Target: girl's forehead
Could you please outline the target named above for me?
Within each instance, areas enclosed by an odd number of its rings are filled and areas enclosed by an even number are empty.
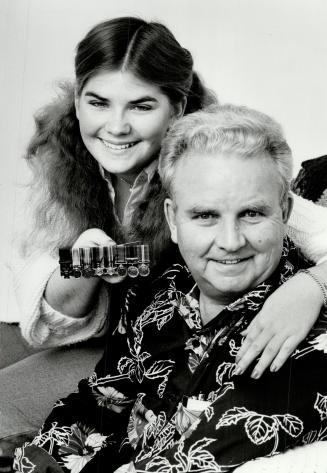
[[[101,71],[91,76],[84,86],[82,93],[86,93],[90,91],[112,95],[116,95],[118,93],[121,95],[129,96],[142,94],[158,96],[159,95],[164,95],[158,86],[139,77],[129,70],[110,70],[108,71]]]

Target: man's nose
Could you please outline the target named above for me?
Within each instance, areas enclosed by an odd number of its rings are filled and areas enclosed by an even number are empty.
[[[217,228],[215,240],[216,245],[224,250],[229,252],[233,252],[237,251],[241,248],[246,244],[246,239],[241,227],[238,222],[232,220],[230,221],[220,222],[220,224]]]
[[[127,114],[122,111],[116,110],[112,110],[107,114],[105,128],[108,133],[112,135],[125,135],[131,132],[131,125],[128,119]]]

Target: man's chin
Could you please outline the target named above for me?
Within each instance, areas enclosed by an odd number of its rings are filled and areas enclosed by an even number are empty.
[[[210,292],[212,297],[223,300],[226,305],[236,300],[250,290],[251,286],[250,284],[245,284],[244,280],[240,280],[236,277],[234,281],[233,278],[227,278],[229,279],[223,282],[221,278],[218,280],[212,281],[210,284],[211,288]]]

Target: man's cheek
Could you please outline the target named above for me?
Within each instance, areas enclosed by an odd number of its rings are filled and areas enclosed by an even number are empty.
[[[255,248],[260,251],[263,251],[272,247],[276,245],[276,242],[282,242],[284,233],[281,225],[276,222],[278,221],[273,221],[259,227],[255,228],[253,232],[249,232],[248,236],[250,241]]]

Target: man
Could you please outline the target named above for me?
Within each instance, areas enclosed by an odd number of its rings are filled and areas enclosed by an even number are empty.
[[[181,119],[171,130],[162,148],[159,170],[168,197],[165,201],[165,212],[173,241],[178,244],[182,258],[151,285],[137,283],[128,291],[118,326],[108,339],[107,350],[92,376],[79,384],[79,392],[59,401],[32,443],[17,451],[15,464],[16,472],[27,466],[37,472],[116,472],[214,472],[231,471],[248,460],[283,452],[296,446],[327,438],[327,388],[325,344],[326,323],[322,317],[308,338],[277,373],[266,373],[258,380],[238,373],[235,358],[241,343],[243,331],[258,312],[269,294],[298,270],[307,266],[290,241],[285,238],[285,226],[293,204],[287,187],[293,171],[291,153],[278,125],[267,116],[243,107],[225,106],[210,112],[199,112]],[[322,442],[320,452],[327,452]]]

